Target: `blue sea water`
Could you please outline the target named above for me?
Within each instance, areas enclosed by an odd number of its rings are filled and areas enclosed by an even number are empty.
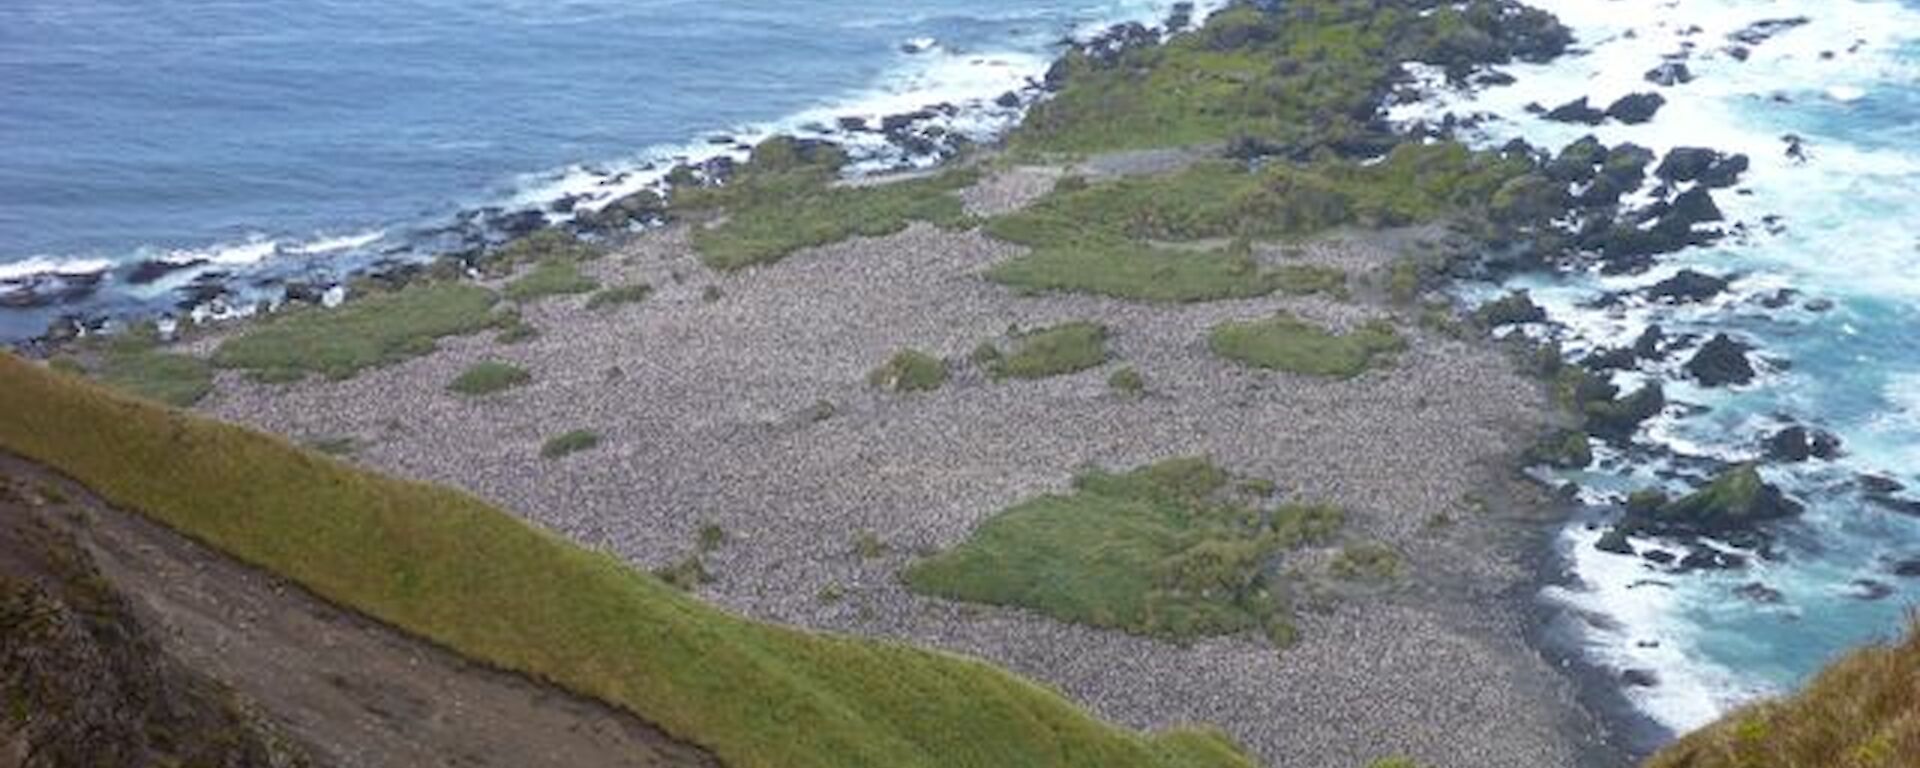
[[[1754,697],[1790,690],[1836,655],[1861,643],[1896,636],[1920,598],[1920,579],[1900,575],[1900,563],[1920,563],[1920,516],[1868,498],[1861,476],[1878,476],[1920,490],[1920,3],[1913,0],[1536,0],[1576,29],[1578,52],[1548,66],[1513,68],[1517,84],[1446,97],[1408,112],[1488,113],[1478,139],[1491,147],[1517,137],[1556,149],[1590,132],[1612,145],[1626,140],[1662,151],[1677,146],[1702,146],[1751,155],[1754,166],[1736,189],[1715,194],[1719,206],[1748,233],[1674,255],[1644,275],[1606,276],[1590,272],[1522,276],[1482,290],[1483,295],[1525,288],[1550,311],[1552,323],[1528,331],[1560,342],[1574,359],[1596,348],[1627,346],[1651,323],[1695,342],[1723,331],[1754,346],[1760,380],[1732,389],[1702,389],[1680,369],[1691,351],[1616,378],[1624,388],[1658,378],[1675,404],[1638,435],[1631,451],[1601,450],[1597,467],[1554,479],[1578,484],[1590,508],[1561,533],[1559,544],[1570,578],[1544,596],[1567,611],[1586,659],[1605,673],[1652,672],[1658,684],[1625,688],[1630,703],[1666,730],[1689,730]],[[1808,508],[1800,519],[1777,527],[1781,557],[1732,571],[1679,573],[1637,557],[1603,553],[1593,547],[1626,492],[1655,486],[1680,494],[1698,487],[1722,465],[1763,458],[1763,438],[1792,423],[1829,430],[1845,441],[1838,460],[1765,464],[1761,472]],[[1604,106],[1625,93],[1660,90],[1669,102],[1650,125],[1567,126],[1530,115],[1528,103],[1553,106],[1583,95]],[[1703,305],[1667,306],[1631,295],[1685,267],[1734,279],[1731,293]],[[1806,20],[1735,56],[1734,32],[1770,18]],[[1678,87],[1656,88],[1642,75],[1670,57],[1684,57],[1698,79]],[[1810,159],[1797,163],[1785,152],[1789,134],[1804,139]],[[1680,543],[1640,538],[1633,546],[1685,554]],[[1751,599],[1751,584],[1778,591],[1778,602]],[[1795,292],[1783,307],[1763,304],[1784,289]],[[1624,290],[1630,298],[1614,307],[1596,301]]]
[[[50,269],[83,272],[147,257],[241,265],[271,259],[393,247],[399,231],[478,205],[537,202],[580,185],[579,169],[615,169],[701,147],[702,138],[788,124],[813,110],[822,122],[843,112],[875,116],[939,103],[982,104],[1042,72],[1061,38],[1122,20],[1158,21],[1174,3],[1153,0],[503,0],[12,0],[0,4],[0,281]],[[0,311],[0,339],[42,331],[50,312]]]

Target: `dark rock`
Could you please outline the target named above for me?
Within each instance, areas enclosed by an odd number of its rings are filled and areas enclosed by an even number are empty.
[[[1588,433],[1617,445],[1628,442],[1641,424],[1659,414],[1666,406],[1663,389],[1658,382],[1652,382],[1624,398],[1581,401],[1581,410]]]
[[[1558,122],[1591,125],[1598,125],[1605,121],[1607,116],[1606,112],[1591,105],[1587,97],[1584,96],[1549,110],[1545,115],[1546,119]]]
[[[866,118],[861,116],[843,116],[836,119],[836,126],[842,131],[849,132],[863,132],[869,130],[868,122]]]
[[[1665,356],[1663,347],[1667,340],[1663,328],[1657,324],[1648,326],[1636,339],[1633,345],[1634,354],[1645,360],[1662,360]]]
[[[1797,516],[1805,509],[1773,485],[1765,482],[1754,465],[1748,464],[1730,470],[1705,487],[1685,497],[1660,505],[1655,498],[1637,507],[1630,505],[1626,522],[1635,530],[1667,535],[1686,534],[1723,537],[1748,530],[1761,523]]]
[[[1592,371],[1632,370],[1638,364],[1638,358],[1633,349],[1626,347],[1609,347],[1594,351],[1581,360],[1581,365]]]
[[[1765,440],[1765,456],[1771,460],[1792,463],[1804,462],[1813,459],[1830,460],[1839,456],[1841,451],[1841,439],[1830,433],[1795,425],[1782,430]]]
[[[1729,282],[1725,279],[1709,275],[1689,269],[1684,269],[1677,274],[1650,287],[1646,294],[1652,300],[1679,303],[1701,302],[1711,300],[1727,290]]]
[[[1743,155],[1726,156],[1712,149],[1692,147],[1680,147],[1670,151],[1653,173],[1668,184],[1696,181],[1711,187],[1726,187],[1737,183],[1739,175],[1749,168],[1750,160]]]
[[[996,98],[995,104],[1003,108],[1015,108],[1021,105],[1021,97],[1015,92],[1009,91]]]
[[[1544,322],[1547,318],[1547,312],[1532,301],[1530,295],[1524,291],[1515,291],[1506,296],[1483,305],[1475,311],[1475,317],[1488,328],[1497,328],[1512,325]]]
[[[1889,573],[1902,578],[1920,578],[1920,556],[1901,560],[1893,563],[1889,569]]]
[[[1804,138],[1796,134],[1787,134],[1781,138],[1787,145],[1785,152],[1789,159],[1797,163],[1805,163],[1809,158],[1806,148],[1806,142]]]
[[[1660,217],[1657,227],[1677,233],[1691,231],[1692,227],[1698,224],[1722,221],[1726,218],[1713,199],[1711,194],[1706,187],[1700,186],[1688,190],[1675,197]]]
[[[136,264],[126,273],[124,280],[131,285],[143,285],[150,284],[168,275],[178,271],[207,264],[205,258],[179,262],[155,260],[144,260]]]
[[[1643,669],[1629,669],[1621,672],[1621,680],[1624,685],[1631,687],[1653,688],[1659,685],[1658,677],[1654,671]]]
[[[1920,502],[1899,496],[1905,489],[1904,485],[1888,477],[1873,475],[1862,475],[1858,479],[1863,499],[1869,503],[1884,509],[1906,515],[1920,516]]]
[[[1600,551],[1622,555],[1631,556],[1636,554],[1624,530],[1616,527],[1609,530],[1596,542],[1595,548]]]
[[[1698,547],[1691,549],[1679,562],[1676,568],[1683,573],[1704,570],[1735,570],[1743,568],[1747,565],[1746,558],[1736,554],[1728,553],[1707,547]]]
[[[636,225],[647,226],[667,219],[668,209],[666,200],[654,190],[644,189],[615,200],[599,210],[583,210],[576,212],[575,221],[578,225],[589,230],[608,233],[625,231]]]
[[[1823,313],[1832,310],[1835,306],[1834,301],[1827,299],[1821,298],[1808,301],[1804,306],[1807,311],[1817,313]]]
[[[1695,77],[1685,62],[1669,61],[1656,67],[1645,74],[1645,80],[1661,86],[1670,87],[1691,82]]]
[[[1751,347],[1721,333],[1702,346],[1686,364],[1686,369],[1702,386],[1711,387],[1748,384],[1758,375],[1747,357]]]
[[[1728,35],[1729,40],[1748,46],[1757,46],[1786,31],[1810,23],[1810,19],[1803,16],[1796,17],[1761,20]]]
[[[489,227],[510,239],[522,237],[546,227],[547,223],[544,211],[533,209],[523,210],[489,215],[487,221]]]
[[[1630,143],[1623,143],[1609,150],[1603,162],[1602,174],[1629,191],[1639,188],[1645,179],[1647,168],[1653,163],[1655,156],[1652,150]]]
[[[1778,604],[1784,602],[1784,594],[1778,590],[1759,582],[1751,582],[1735,588],[1734,593],[1739,596],[1757,603],[1766,604]]]
[[[1489,204],[1489,215],[1494,221],[1510,226],[1539,226],[1565,213],[1569,200],[1565,185],[1541,175],[1529,173],[1510,180],[1497,189]]]
[[[1882,582],[1868,579],[1858,579],[1851,582],[1857,591],[1850,593],[1850,597],[1864,601],[1877,601],[1882,600],[1890,596],[1896,591],[1893,587]]]
[[[1800,293],[1794,289],[1784,288],[1759,298],[1758,303],[1764,308],[1776,310],[1785,308],[1793,304]]]
[[[1494,87],[1511,85],[1517,82],[1517,78],[1508,73],[1496,70],[1489,70],[1477,74],[1473,79],[1473,84],[1485,87]]]
[[[1654,550],[1649,550],[1642,554],[1643,559],[1655,564],[1663,566],[1667,566],[1671,565],[1678,559],[1676,555],[1669,551],[1656,549]]]
[[[1606,116],[1627,124],[1643,124],[1652,120],[1667,101],[1664,97],[1656,93],[1637,93],[1622,97],[1609,106],[1605,112]]]

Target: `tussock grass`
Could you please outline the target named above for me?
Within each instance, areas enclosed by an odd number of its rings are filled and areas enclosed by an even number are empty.
[[[607,288],[599,291],[590,296],[585,306],[589,309],[604,309],[642,302],[651,295],[653,288],[649,285],[643,283]]]
[[[1145,394],[1146,386],[1144,377],[1135,369],[1131,367],[1119,369],[1110,375],[1108,381],[1109,387],[1117,393],[1127,397],[1139,397]]]
[[[995,376],[1028,379],[1036,379],[1068,374],[1090,369],[1101,365],[1107,358],[1106,344],[1107,330],[1100,324],[1082,321],[1062,324],[1029,332],[1019,336],[1017,348],[1011,353],[993,360],[990,365]]]
[[[136,400],[0,355],[0,446],[75,478],[108,499],[290,580],[327,599],[485,663],[531,675],[634,712],[738,768],[977,766],[1249,768],[1253,763],[1214,731],[1180,730],[1148,737],[1094,720],[1057,694],[979,662],[897,644],[802,632],[729,616],[605,555],[589,552],[449,488],[386,478],[266,436]]]
[[[602,443],[602,438],[597,432],[582,429],[570,431],[554,437],[544,443],[540,452],[542,457],[551,460],[596,448]]]
[[[955,192],[973,182],[977,175],[968,171],[949,171],[933,177],[858,186],[834,185],[846,156],[834,148],[804,144],[785,136],[764,141],[726,186],[690,188],[676,190],[672,205],[676,212],[724,212],[724,219],[694,231],[693,242],[706,265],[724,271],[773,262],[801,249],[834,243],[857,236],[876,237],[897,233],[914,221],[925,221],[952,230],[972,224]]]
[[[1337,334],[1282,313],[1265,319],[1225,323],[1214,328],[1209,337],[1210,346],[1217,355],[1252,366],[1300,374],[1336,378],[1350,378],[1360,375],[1383,358],[1403,350],[1407,344],[1387,323],[1376,321],[1345,334]]]
[[[1647,761],[1644,768],[1908,768],[1920,753],[1920,616],[1910,621],[1905,640],[1873,645],[1854,651],[1831,664],[1796,694],[1742,708],[1666,748]]]
[[[495,250],[484,262],[485,272],[494,277],[504,276],[519,266],[559,261],[564,262],[577,262],[598,259],[606,253],[600,246],[580,240],[569,232],[557,229],[544,229],[512,241]]]
[[[592,292],[599,288],[598,281],[581,273],[578,264],[571,260],[549,260],[540,262],[526,274],[513,280],[506,285],[503,292],[506,297],[515,301],[528,302],[558,295],[568,295]]]
[[[448,385],[448,391],[469,396],[482,396],[496,393],[524,385],[532,381],[532,375],[520,366],[494,361],[485,361],[471,366]]]
[[[109,340],[93,374],[104,384],[126,392],[177,407],[188,407],[197,403],[212,391],[214,370],[206,360],[192,356],[159,351],[151,341],[133,338]]]
[[[496,301],[494,293],[476,285],[460,283],[435,283],[407,287],[396,292],[371,295],[332,309],[300,308],[260,320],[244,334],[221,343],[211,360],[218,367],[245,369],[266,380],[288,381],[316,372],[335,379],[350,378],[365,369],[387,365],[433,352],[438,338],[477,332],[498,325],[498,318],[490,312]]]
[[[905,574],[907,585],[919,592],[966,601],[1025,607],[1062,620],[1176,640],[1256,629],[1285,646],[1293,638],[1286,584],[1267,568],[1282,551],[1331,539],[1342,525],[1343,513],[1330,507],[1298,505],[1264,508],[1234,494],[1231,475],[1202,459],[1176,459],[1122,474],[1095,471],[1077,478],[1071,494],[1041,496],[993,516],[956,549],[917,562]]]
[[[916,350],[908,349],[895,354],[889,361],[872,371],[868,377],[869,385],[880,389],[897,392],[926,392],[936,390],[945,384],[949,375],[944,361],[931,355]]]

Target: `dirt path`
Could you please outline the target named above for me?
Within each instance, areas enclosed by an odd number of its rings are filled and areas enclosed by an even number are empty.
[[[75,535],[114,589],[125,595],[168,655],[234,691],[289,736],[307,745],[317,763],[344,766],[609,766],[716,766],[704,752],[676,741],[630,715],[519,676],[490,669],[330,605],[285,582],[231,560],[146,519],[108,506],[79,486],[13,456],[0,453],[0,483],[10,484],[17,493],[0,495],[0,516],[13,522],[35,514]],[[0,526],[0,551],[18,544],[15,526]]]

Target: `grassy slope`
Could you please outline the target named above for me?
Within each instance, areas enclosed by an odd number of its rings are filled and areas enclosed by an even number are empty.
[[[1668,747],[1646,763],[1646,768],[1907,768],[1920,762],[1920,620],[1916,620],[1905,641],[1860,649],[1829,666],[1799,694],[1742,709]]]
[[[286,576],[325,597],[489,663],[527,673],[640,713],[675,735],[706,747],[732,766],[1249,766],[1229,742],[1211,733],[1185,730],[1150,738],[1102,724],[1048,690],[973,660],[897,645],[807,633],[730,617],[602,555],[585,551],[454,490],[378,476],[260,434],[134,400],[7,356],[0,360],[0,446],[61,470],[105,496],[244,560]]]
[[[492,313],[497,298],[490,290],[468,283],[451,282],[414,285],[392,293],[371,295],[332,309],[300,308],[264,318],[241,335],[224,341],[211,357],[216,366],[249,370],[274,378],[298,378],[309,373],[321,373],[333,378],[349,378],[365,369],[387,365],[433,351],[437,338],[472,333],[498,325],[502,318]]]

